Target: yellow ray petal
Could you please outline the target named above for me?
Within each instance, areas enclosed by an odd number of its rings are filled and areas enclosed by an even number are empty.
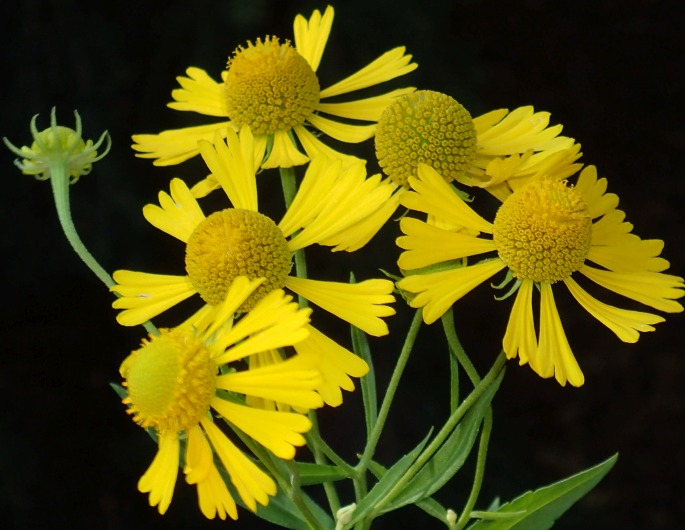
[[[421,268],[441,262],[481,254],[495,250],[494,241],[479,238],[466,233],[442,229],[414,218],[405,217],[400,220],[401,231],[406,235],[396,238],[397,245],[405,250],[398,259],[398,265],[401,269],[406,270]]]
[[[431,324],[439,318],[459,299],[474,288],[507,266],[499,259],[493,259],[473,265],[434,273],[410,275],[398,282],[398,288],[417,294],[410,302],[411,307],[423,307],[423,319],[426,324]]]
[[[301,56],[309,63],[313,71],[317,72],[330,33],[334,17],[334,10],[332,6],[327,6],[322,17],[320,10],[314,10],[309,20],[299,14],[295,17],[294,24],[294,40],[296,49]]]
[[[339,117],[357,120],[378,122],[383,112],[393,101],[397,97],[408,94],[416,90],[413,86],[394,90],[381,95],[349,102],[333,103],[319,103],[315,110],[321,112]]]
[[[378,84],[406,74],[416,69],[418,65],[410,62],[412,57],[411,55],[405,55],[405,47],[397,47],[385,53],[362,69],[333,85],[321,91],[320,96],[321,99],[347,93]]]
[[[617,272],[661,272],[669,268],[669,262],[659,256],[665,244],[662,240],[643,240],[636,236],[629,234],[608,242],[607,246],[592,245],[588,253],[587,259],[602,266],[607,269]]]
[[[530,150],[539,151],[547,149],[551,145],[555,145],[555,139],[560,133],[562,129],[561,125],[549,127],[550,112],[535,112],[531,105],[518,108],[504,116],[502,120],[486,129],[477,132],[478,156],[501,156],[524,152]]]
[[[334,139],[347,143],[360,143],[374,136],[377,124],[361,125],[348,124],[332,120],[316,114],[312,114],[306,119],[310,124]]]
[[[550,377],[553,373],[557,381],[563,386],[568,382],[572,385],[578,387],[584,384],[584,376],[570,348],[557,310],[552,291],[552,286],[543,282],[540,286],[541,295],[540,316],[540,340],[536,357],[529,356],[529,366],[542,377]]]
[[[179,455],[180,445],[176,432],[167,432],[160,435],[158,451],[151,465],[138,482],[138,489],[143,493],[149,493],[149,506],[158,506],[159,514],[165,514],[171,502],[179,466]]]
[[[173,90],[172,97],[175,101],[167,104],[170,108],[181,111],[191,111],[206,115],[226,118],[227,115],[223,83],[217,82],[209,76],[205,70],[195,67],[191,67],[186,70],[188,77],[180,76],[176,78],[182,88]]]
[[[625,212],[614,209],[595,221],[592,226],[592,245],[606,245],[618,241],[623,241],[624,238],[633,239],[639,237],[630,233],[634,227],[630,222],[625,222]]]
[[[236,133],[231,130],[227,131],[226,142],[216,135],[212,143],[203,140],[198,143],[198,147],[203,158],[212,174],[220,184],[234,207],[258,212],[258,200],[256,180],[256,172],[254,152],[255,146],[253,137],[248,127],[242,127],[240,134],[240,140]]]
[[[238,517],[236,504],[230,494],[224,481],[216,468],[212,466],[208,477],[197,485],[198,499],[200,508],[203,514],[209,519],[214,519],[218,513],[220,519],[225,520],[227,515],[235,521]]]
[[[493,228],[492,224],[484,219],[474,211],[465,203],[433,168],[424,164],[418,164],[418,178],[409,177],[409,183],[416,192],[408,192],[403,194],[400,200],[401,204],[408,208],[435,216],[446,222],[456,226],[461,226],[479,232],[492,233]]]
[[[293,129],[309,158],[312,160],[320,156],[325,156],[331,159],[342,161],[344,167],[360,163],[361,159],[342,153],[331,148],[323,143],[303,126],[297,126]]]
[[[275,482],[241,452],[209,418],[202,418],[201,424],[215,451],[225,468],[240,497],[248,509],[254,512],[257,508],[256,503],[266,506],[268,502],[268,497],[275,495],[277,491]]]
[[[186,482],[190,484],[196,484],[208,478],[210,471],[214,467],[212,450],[198,424],[187,431],[187,439],[185,457],[184,473],[186,477]]]
[[[591,296],[584,290],[571,278],[567,278],[564,282],[573,296],[584,309],[612,331],[624,342],[632,343],[637,342],[640,332],[655,331],[653,325],[666,320],[660,316],[648,313],[622,309],[602,303]]]
[[[523,280],[519,288],[511,311],[503,341],[503,349],[510,360],[518,355],[520,365],[527,363],[531,355],[535,355],[538,347],[534,322],[532,302],[533,282],[530,280]]]
[[[281,131],[275,132],[271,151],[267,158],[262,165],[264,169],[281,167],[286,168],[306,164],[310,159],[300,152],[288,131]]]
[[[228,324],[229,329],[230,328],[236,313],[240,307],[256,289],[266,281],[265,277],[251,280],[244,276],[239,276],[233,280],[222,303],[216,306],[211,306],[211,310],[192,319],[192,324],[203,337],[208,340],[210,336]],[[213,337],[212,342],[217,346],[217,337]]]
[[[323,402],[315,390],[321,385],[321,376],[316,367],[317,359],[312,357],[303,357],[297,356],[287,360],[255,368],[251,367],[246,371],[236,372],[218,376],[216,382],[217,387],[228,391],[286,404],[303,409],[312,409],[321,407]]]
[[[311,427],[311,422],[306,416],[296,413],[266,410],[258,409],[226,401],[218,397],[214,397],[210,404],[225,420],[239,429],[272,452],[279,458],[292,459],[295,455],[295,447],[305,445],[306,442],[302,434],[307,432]]]
[[[683,307],[680,303],[673,301],[685,296],[683,278],[667,274],[652,272],[631,272],[623,273],[601,270],[585,265],[578,271],[596,283],[616,293],[654,308],[669,313],[683,312]]]
[[[195,229],[205,218],[200,206],[185,183],[181,179],[173,178],[170,184],[171,195],[160,191],[158,196],[160,205],[148,204],[143,209],[143,215],[150,224],[185,243]]]
[[[391,294],[393,290],[393,283],[387,280],[375,279],[352,284],[297,278],[289,276],[286,281],[286,287],[318,306],[373,336],[382,336],[388,333],[387,324],[380,318],[395,314],[395,310],[387,305],[396,301]]]
[[[116,316],[117,322],[125,326],[133,326],[144,323],[191,296],[197,292],[187,276],[181,276],[163,275],[123,270],[118,270],[113,275],[114,281],[118,283],[109,289],[121,295],[112,305],[114,309],[125,309]]]
[[[326,405],[335,407],[341,405],[343,400],[341,390],[353,391],[355,387],[352,377],[358,378],[367,374],[369,369],[368,364],[361,358],[328,337],[308,324],[309,337],[294,346],[299,356],[315,359],[322,378],[318,391]]]
[[[258,352],[291,345],[305,339],[308,334],[304,326],[309,322],[310,309],[306,308],[302,309],[280,290],[275,290],[263,298],[252,310],[247,313],[229,330],[225,330],[215,338],[215,345],[217,349],[229,348],[215,359],[220,364],[246,357]]]
[[[157,166],[165,166],[178,164],[195,156],[199,153],[197,144],[199,140],[213,141],[216,133],[223,137],[231,126],[231,122],[221,122],[213,124],[164,131],[158,134],[137,134],[132,136],[134,143],[131,147],[138,152],[136,156],[142,158],[150,158],[157,159],[152,163]]]
[[[607,179],[604,178],[598,179],[595,166],[587,166],[579,175],[575,188],[580,192],[588,207],[588,211],[593,219],[605,214],[616,208],[619,202],[618,195],[611,193],[605,193],[607,188]]]

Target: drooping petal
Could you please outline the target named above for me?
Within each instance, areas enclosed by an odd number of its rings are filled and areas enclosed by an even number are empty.
[[[535,356],[529,356],[529,365],[540,376],[546,378],[554,374],[556,380],[564,387],[567,381],[572,385],[578,387],[584,384],[584,376],[572,352],[564,331],[555,303],[551,286],[546,283],[540,283],[541,296],[540,313],[540,337],[538,350]]]
[[[213,455],[211,448],[200,427],[197,425],[188,430],[187,435],[184,472],[186,478],[186,482],[190,484],[196,484],[207,479],[212,468],[214,468]]]
[[[336,160],[341,160],[344,168],[364,161],[360,159],[335,150],[323,143],[303,126],[297,126],[293,129],[309,158],[313,160],[320,156],[324,156]]]
[[[520,366],[527,363],[531,355],[535,355],[538,347],[533,313],[532,300],[532,295],[534,283],[530,280],[523,280],[519,288],[511,311],[503,341],[503,348],[506,354],[509,359],[515,358],[518,354]]]
[[[279,458],[292,459],[295,455],[295,447],[305,445],[306,442],[302,434],[307,432],[311,427],[311,422],[306,416],[296,413],[258,409],[243,405],[226,401],[218,397],[214,397],[210,404],[226,421],[234,425],[246,434],[271,451]]]
[[[245,506],[254,512],[257,508],[256,503],[266,506],[269,500],[269,496],[275,495],[277,490],[275,482],[255,464],[242,453],[210,419],[204,417],[200,422],[215,451],[227,472]]]
[[[415,87],[407,87],[394,90],[378,96],[346,102],[336,103],[319,103],[315,110],[324,113],[344,118],[356,120],[377,122],[380,118],[383,112],[393,101],[397,97],[413,92]]]
[[[173,178],[170,184],[171,195],[160,191],[158,195],[160,206],[149,204],[143,207],[143,215],[150,224],[185,243],[195,229],[205,218],[200,206],[185,183],[181,179]]]
[[[484,219],[466,204],[433,168],[424,164],[418,164],[418,178],[409,177],[409,183],[415,191],[404,193],[400,199],[401,204],[408,208],[435,216],[455,226],[461,226],[479,232],[492,233],[493,225]]]
[[[334,10],[332,6],[327,6],[322,17],[320,11],[315,9],[308,21],[303,15],[298,14],[294,21],[294,38],[295,46],[298,52],[309,64],[313,71],[317,72],[330,33],[334,17]]]
[[[299,151],[293,139],[288,131],[280,130],[275,132],[273,139],[273,143],[271,151],[267,158],[261,166],[265,169],[282,167],[287,168],[302,165],[308,163],[310,159]]]
[[[405,217],[400,220],[401,231],[406,235],[397,238],[397,245],[405,250],[398,259],[398,265],[401,269],[408,270],[420,268],[446,261],[481,254],[495,250],[494,241],[473,236],[468,233],[442,229],[414,218]]]
[[[286,287],[318,306],[373,336],[382,336],[388,333],[387,324],[379,317],[385,317],[395,314],[395,310],[387,304],[393,303],[396,299],[392,296],[393,284],[389,280],[375,279],[350,284],[346,283],[311,280],[289,276],[286,282]]]
[[[360,143],[374,136],[376,128],[376,124],[362,125],[348,124],[332,120],[316,114],[312,114],[306,119],[310,124],[332,138],[347,143]]]
[[[321,385],[321,376],[316,367],[318,358],[297,356],[289,359],[255,368],[251,366],[249,370],[219,375],[216,381],[216,387],[233,392],[289,405],[301,409],[309,410],[321,407],[323,402],[315,390]]]
[[[667,313],[683,312],[683,306],[675,300],[685,296],[683,278],[668,274],[653,272],[621,272],[605,271],[585,265],[578,271],[597,284],[621,295]]]
[[[152,163],[157,166],[166,166],[178,164],[195,156],[199,153],[198,144],[199,140],[213,141],[217,133],[224,138],[228,129],[232,127],[231,122],[221,122],[212,124],[164,131],[158,134],[138,134],[131,136],[135,143],[131,146],[137,152],[136,157],[157,159]]]
[[[171,95],[175,102],[168,103],[168,107],[181,111],[191,111],[206,115],[226,118],[227,114],[224,91],[224,85],[211,78],[205,70],[195,67],[190,67],[185,71],[188,77],[180,76],[176,78],[182,88],[173,90]]]
[[[112,308],[125,310],[116,316],[117,321],[123,326],[134,326],[144,323],[191,296],[197,292],[187,276],[162,275],[124,270],[118,270],[113,275],[113,280],[118,283],[109,289],[122,296],[112,303]]]
[[[355,385],[351,378],[358,378],[367,374],[369,370],[368,364],[361,358],[328,337],[308,324],[309,337],[294,346],[299,356],[315,359],[322,378],[318,391],[325,403],[330,406],[336,407],[342,404],[343,399],[341,390],[354,391]]]
[[[149,493],[149,506],[158,506],[159,514],[165,514],[171,502],[179,467],[179,456],[180,446],[177,434],[173,432],[167,432],[160,435],[158,451],[151,465],[138,482],[138,489],[143,493]]]
[[[322,99],[358,90],[384,82],[406,74],[417,68],[417,63],[410,63],[412,55],[405,55],[405,47],[397,47],[385,53],[365,67],[337,83],[321,91],[320,97]]]
[[[467,266],[433,273],[409,275],[398,282],[398,288],[417,294],[410,302],[410,306],[416,308],[423,307],[423,319],[426,324],[431,324],[441,317],[455,302],[467,293],[507,266],[499,258]]]
[[[236,504],[227,488],[226,484],[219,473],[216,467],[212,466],[207,478],[197,484],[197,489],[199,505],[203,515],[209,519],[214,519],[218,513],[220,519],[225,520],[227,515],[237,521],[238,515]]]
[[[655,331],[653,325],[664,321],[664,317],[648,313],[623,309],[600,302],[584,290],[572,278],[567,278],[564,282],[573,296],[583,308],[613,332],[624,342],[632,343],[637,342],[640,332]]]

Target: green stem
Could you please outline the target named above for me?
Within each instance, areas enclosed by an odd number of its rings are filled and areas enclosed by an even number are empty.
[[[50,168],[50,179],[57,215],[64,234],[73,249],[85,264],[108,289],[116,285],[109,273],[101,266],[84,245],[77,232],[71,214],[69,188],[70,184],[69,171],[66,163],[54,163]],[[149,321],[142,325],[149,333],[158,334],[156,327]]]
[[[310,411],[308,417],[312,423],[312,427],[307,437],[309,447],[314,457],[315,463],[322,465],[329,464],[325,455],[323,445],[325,445],[320,435],[320,431],[318,425],[318,420],[314,411]],[[341,506],[337,490],[332,482],[323,482],[324,491],[332,514],[336,514]],[[330,448],[326,445],[330,452],[335,454]],[[332,459],[340,468],[336,460]],[[347,470],[351,467],[347,465]],[[338,458],[337,460],[342,460]]]
[[[366,470],[374,455],[375,450],[385,424],[395,394],[404,370],[414,345],[422,319],[422,312],[419,308],[415,314],[409,329],[404,343],[389,383],[378,414],[377,420],[367,442],[364,452],[356,468],[358,476],[361,476]]]
[[[477,501],[481,488],[484,476],[486,460],[490,436],[492,429],[492,408],[489,406],[484,417],[476,464],[476,468],[474,474],[474,480],[471,491],[463,510],[456,523],[455,530],[462,530],[471,518],[471,513]]]
[[[504,367],[506,360],[503,351],[497,358],[485,378],[477,384],[473,391],[469,394],[455,411],[450,416],[436,436],[393,487],[376,505],[374,512],[379,513],[382,508],[389,503],[429,460],[440,447],[468,411],[495,380]]]
[[[461,365],[462,365],[474,387],[480,382],[480,377],[470,359],[466,353],[457,336],[454,323],[453,311],[451,307],[441,318],[444,330],[450,349],[454,354]]]

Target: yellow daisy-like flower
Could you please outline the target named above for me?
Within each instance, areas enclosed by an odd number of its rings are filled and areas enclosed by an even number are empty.
[[[281,290],[270,291],[250,312],[238,317],[236,311],[263,281],[238,277],[231,283],[224,300],[210,311],[202,311],[181,326],[153,335],[125,359],[120,369],[128,395],[123,401],[136,422],[144,428],[153,428],[158,438],[158,452],[149,468],[140,479],[137,489],[149,495],[150,505],[165,513],[171,502],[180,464],[183,460],[186,482],[196,485],[200,509],[207,518],[237,519],[236,504],[213,458],[218,457],[241,500],[250,510],[255,511],[258,503],[265,506],[276,491],[276,483],[238,448],[215,423],[212,410],[234,429],[240,430],[280,458],[293,459],[296,447],[306,444],[302,435],[312,427],[309,419],[302,414],[252,408],[246,398],[274,399],[292,406],[307,409],[321,407],[322,401],[316,390],[321,378],[313,356],[295,356],[278,364],[260,368],[241,369],[241,361],[271,349],[294,345],[306,339],[310,310],[300,308]],[[219,366],[228,368],[219,372]]]
[[[392,202],[393,185],[380,181],[380,174],[367,178],[363,163],[343,169],[341,162],[318,156],[309,166],[290,207],[278,223],[258,211],[256,171],[264,152],[264,142],[256,141],[248,127],[243,127],[240,138],[230,129],[225,142],[219,138],[212,144],[202,140],[198,146],[215,180],[219,183],[233,206],[205,217],[192,192],[180,178],[172,180],[169,193],[159,193],[159,205],[148,205],[142,210],[149,223],[186,244],[186,276],[171,276],[121,270],[113,274],[117,285],[111,289],[122,295],[112,305],[123,310],[116,318],[121,324],[131,326],[145,322],[194,294],[199,294],[210,307],[221,302],[234,277],[265,278],[264,284],[240,307],[247,311],[272,289],[286,288],[371,335],[380,336],[388,333],[387,325],[381,318],[395,313],[388,304],[394,302],[392,282],[382,279],[372,279],[353,284],[298,278],[290,274],[292,253],[316,243],[351,252],[365,244],[374,233],[377,213]],[[349,388],[351,382],[347,376],[360,377],[368,370],[367,363],[312,329],[311,340],[301,344],[304,349],[313,341],[329,350],[329,355],[322,356],[322,363],[337,363],[338,377],[344,384],[327,384],[322,394],[327,403],[335,405],[341,402],[339,387]],[[335,371],[336,366],[321,366],[324,373]]]
[[[581,166],[574,162],[581,156],[580,147],[573,139],[559,135],[562,129],[561,125],[549,126],[550,113],[546,112],[535,112],[532,106],[520,107],[511,112],[506,109],[496,110],[475,118],[459,103],[450,96],[430,90],[419,90],[395,99],[384,111],[378,123],[375,139],[376,152],[379,164],[387,175],[398,184],[408,188],[408,179],[416,175],[418,165],[423,162],[438,171],[447,182],[457,181],[465,185],[485,188],[503,201],[515,189],[539,174],[550,175],[550,169],[554,168],[554,177],[561,179],[574,174]]]
[[[159,134],[141,134],[133,136],[133,149],[141,153],[136,156],[155,159],[154,164],[162,166],[178,164],[198,154],[198,140],[212,141],[217,132],[224,137],[229,127],[238,130],[246,124],[255,134],[269,139],[270,151],[263,167],[289,167],[305,164],[309,159],[297,148],[293,132],[309,157],[323,153],[330,157],[350,158],[325,145],[307,127],[312,127],[337,140],[348,143],[359,143],[372,137],[378,120],[384,108],[397,96],[411,92],[413,88],[398,89],[378,96],[347,102],[327,103],[322,100],[380,84],[413,71],[417,66],[401,47],[390,50],[354,74],[322,90],[316,74],[330,33],[334,15],[333,7],[328,6],[323,15],[316,9],[309,20],[298,14],[294,22],[294,47],[287,41],[281,42],[277,37],[266,37],[236,49],[220,82],[215,81],[202,69],[194,67],[187,68],[187,77],[177,78],[182,88],[172,91],[173,102],[167,105],[173,109],[226,118],[230,120],[208,125],[165,131]],[[323,114],[345,119],[373,123],[360,125],[327,118]]]
[[[631,233],[633,226],[624,220],[625,213],[617,209],[618,196],[606,192],[606,178],[599,179],[593,165],[583,169],[574,188],[558,178],[538,178],[517,189],[501,205],[492,224],[471,209],[433,168],[420,164],[417,177],[408,177],[413,190],[402,195],[401,203],[408,208],[429,214],[446,225],[464,229],[447,229],[412,218],[401,219],[403,235],[396,242],[404,251],[397,262],[407,275],[397,285],[414,296],[409,303],[414,307],[422,307],[425,323],[432,323],[443,315],[458,299],[506,267],[518,288],[503,341],[503,349],[509,358],[519,357],[520,364],[528,363],[535,372],[545,378],[554,375],[560,384],[583,385],[584,378],[567,341],[554,300],[552,285],[562,281],[579,304],[625,342],[637,342],[640,332],[653,331],[653,325],[664,320],[661,316],[607,305],[592,297],[573,278],[577,273],[615,293],[668,313],[683,311],[682,305],[674,300],[685,295],[683,278],[662,273],[669,267],[668,261],[659,257],[664,243],[659,240],[643,240]],[[533,308],[534,285],[540,292],[539,333],[536,337]],[[498,254],[494,258],[466,265],[463,259],[491,252]]]

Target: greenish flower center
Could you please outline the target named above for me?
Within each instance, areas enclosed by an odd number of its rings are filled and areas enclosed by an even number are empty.
[[[378,123],[375,136],[375,145],[378,162],[385,173],[397,183],[408,187],[407,178],[416,175],[418,163],[424,163],[432,167],[449,182],[465,171],[475,157],[477,140],[475,128],[469,112],[455,100],[447,95],[432,91],[421,90],[398,98],[384,110]]]
[[[128,412],[134,415],[134,420],[144,427],[153,427],[161,432],[187,430],[197,425],[209,408],[209,404],[215,393],[215,381],[217,373],[217,367],[204,343],[188,330],[178,328],[171,330],[161,330],[161,335],[153,337],[140,348],[132,353],[122,364],[120,371],[129,395],[123,402],[129,405]]]
[[[225,91],[227,115],[238,128],[248,124],[255,135],[267,134],[272,135],[278,131],[286,131],[304,123],[307,117],[311,115],[319,101],[320,88],[317,76],[307,61],[287,41],[281,45],[277,37],[267,37],[263,40],[257,39],[256,43],[248,42],[247,48],[239,47],[228,61],[228,70],[225,80]]]
[[[266,278],[265,282],[241,305],[240,311],[248,311],[262,298],[272,290],[282,288],[291,269],[291,254],[282,232],[270,218],[252,210],[238,209],[226,209],[210,215],[197,226],[187,241],[185,262],[186,270],[192,284],[206,302],[212,305],[218,305],[223,301],[232,282],[238,276],[245,276],[251,279]]]
[[[562,181],[541,178],[516,191],[502,204],[497,213],[494,224],[493,237],[499,256],[511,270],[514,276],[520,279],[529,279],[536,282],[553,283],[568,278],[583,265],[591,246],[592,222],[587,206],[579,192]]]

